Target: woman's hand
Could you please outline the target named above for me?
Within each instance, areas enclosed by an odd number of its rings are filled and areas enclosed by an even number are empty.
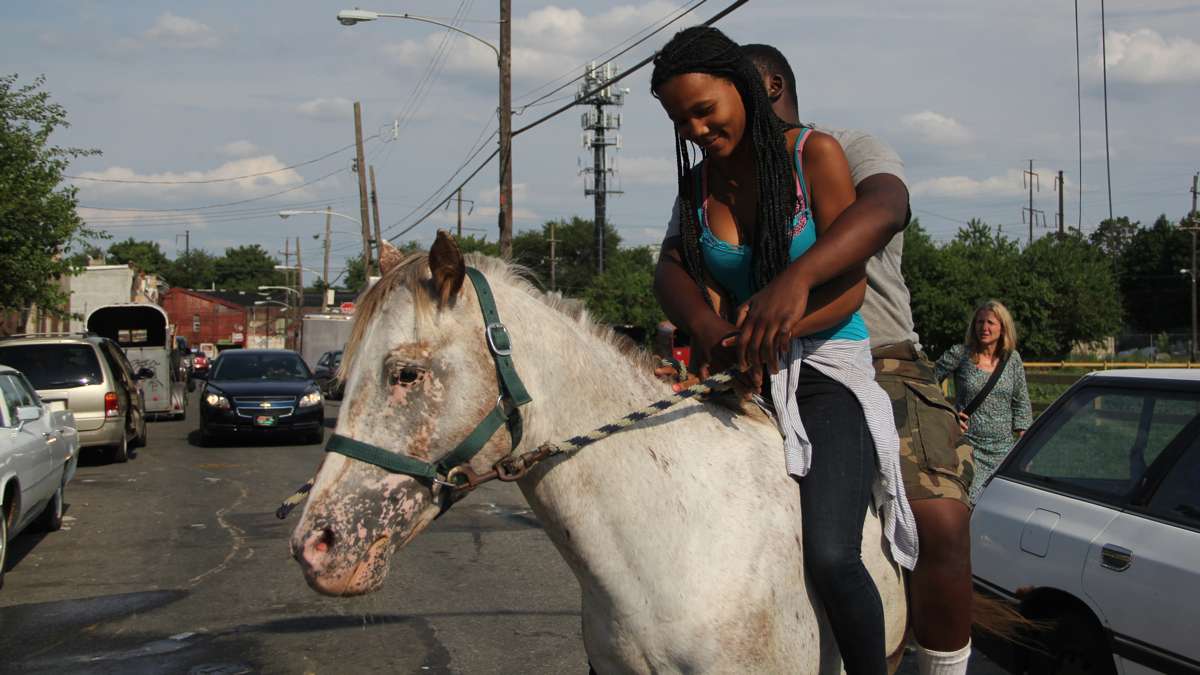
[[[808,303],[810,290],[794,273],[794,267],[789,267],[737,309],[737,362],[739,369],[744,372],[758,370],[760,380],[763,369],[772,374],[778,373],[781,354],[786,352],[795,334],[796,327],[804,317]]]

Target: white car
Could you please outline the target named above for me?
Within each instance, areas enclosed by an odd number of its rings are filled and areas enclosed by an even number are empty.
[[[0,365],[0,500],[0,585],[2,585],[9,540],[33,522],[50,531],[58,530],[62,525],[64,489],[74,474],[78,460],[79,438],[72,413],[59,405],[49,407],[42,402],[33,388],[20,372],[7,366]]]
[[[1026,650],[1016,667],[1033,672],[1168,673],[1200,671],[1200,370],[1166,369],[1094,373],[1084,377],[1039,417],[986,486],[971,517],[972,563],[977,586],[1015,602],[1026,616],[1048,622],[1040,651]]]

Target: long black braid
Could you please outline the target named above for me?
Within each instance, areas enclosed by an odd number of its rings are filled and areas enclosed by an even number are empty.
[[[673,77],[688,73],[703,73],[724,78],[732,82],[742,98],[747,118],[746,128],[753,144],[758,201],[753,242],[753,288],[757,291],[766,285],[785,268],[789,261],[790,225],[796,206],[795,182],[785,135],[788,126],[773,113],[758,70],[742,53],[738,45],[716,28],[697,26],[680,31],[656,54],[651,81],[652,94]],[[704,196],[695,194],[696,180],[687,142],[676,133],[676,152],[683,261],[690,276],[703,287],[703,260],[700,250],[700,228],[695,207]]]

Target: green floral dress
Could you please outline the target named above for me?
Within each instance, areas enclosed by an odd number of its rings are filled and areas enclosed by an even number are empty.
[[[975,465],[975,476],[969,491],[972,504],[976,501],[984,483],[998,467],[1013,446],[1016,432],[1028,429],[1033,421],[1023,362],[1018,352],[1012,351],[1004,370],[992,390],[971,416],[968,430],[962,438],[972,446]],[[960,343],[946,351],[935,363],[935,373],[939,383],[953,374],[955,384],[956,406],[960,410],[968,405],[984,387],[992,374],[981,369],[973,363],[966,347]]]

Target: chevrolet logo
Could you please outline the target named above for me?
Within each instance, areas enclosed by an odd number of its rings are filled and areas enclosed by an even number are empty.
[[[260,407],[265,408],[270,408],[271,406],[271,402],[267,401],[263,401],[265,402],[262,402]]]

